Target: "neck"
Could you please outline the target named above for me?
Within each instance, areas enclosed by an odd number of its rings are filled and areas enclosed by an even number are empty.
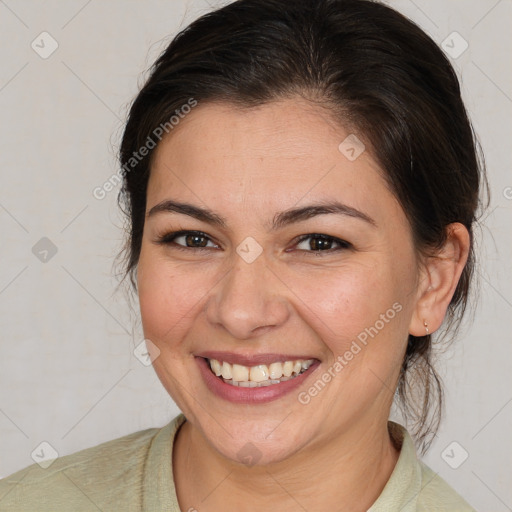
[[[378,423],[368,418],[366,425],[358,424],[349,429],[321,440],[282,461],[264,466],[245,466],[225,458],[214,449],[197,429],[186,421],[176,436],[173,454],[174,475],[178,499],[182,510],[197,509],[203,512],[225,510],[228,503],[230,508],[247,512],[260,511],[263,504],[271,503],[274,509],[284,511],[301,509],[310,510],[336,510],[346,512],[366,511],[377,499],[392,473],[399,455],[390,438],[387,428],[387,418]]]

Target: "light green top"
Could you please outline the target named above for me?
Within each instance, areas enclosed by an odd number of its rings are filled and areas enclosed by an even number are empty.
[[[0,512],[6,512],[123,512],[180,512],[177,500],[172,471],[172,448],[176,432],[186,419],[181,413],[166,426],[160,429],[154,428],[131,434],[57,459],[46,469],[34,464],[0,481]],[[412,439],[403,427],[393,422],[389,422],[390,433],[401,448],[399,458],[392,474],[380,496],[367,512],[475,512],[448,484],[418,459]]]

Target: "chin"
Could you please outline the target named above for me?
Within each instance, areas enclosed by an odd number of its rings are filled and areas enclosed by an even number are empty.
[[[285,428],[282,424],[283,418],[276,419],[262,418],[259,422],[252,419],[229,420],[225,430],[210,418],[201,429],[203,435],[211,446],[224,457],[236,463],[248,466],[263,466],[281,462],[291,457],[307,444],[308,430],[304,429],[304,425],[293,425],[289,422]]]
[[[294,455],[298,450],[297,446],[293,445],[286,445],[276,442],[260,442],[247,438],[243,439],[238,439],[236,443],[232,443],[227,446],[214,441],[213,445],[220,454],[233,462],[247,467],[258,466],[266,466],[284,461]]]

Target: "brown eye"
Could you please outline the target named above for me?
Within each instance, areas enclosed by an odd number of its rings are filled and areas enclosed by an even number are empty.
[[[191,231],[179,231],[165,234],[159,237],[157,241],[158,244],[174,246],[174,248],[186,250],[201,249],[218,248],[207,235],[201,232]],[[207,246],[210,241],[214,246]]]
[[[331,236],[320,234],[309,234],[302,237],[296,247],[297,248],[302,251],[308,252],[312,252],[317,254],[323,252],[335,252],[340,250],[349,248],[350,244],[343,240]]]
[[[184,238],[186,243],[187,248],[188,247],[204,247],[208,244],[206,237],[205,237],[201,235],[194,234],[190,234],[177,238]]]

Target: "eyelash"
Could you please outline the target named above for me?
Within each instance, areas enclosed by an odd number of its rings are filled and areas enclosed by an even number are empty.
[[[202,232],[198,231],[181,230],[163,234],[157,237],[156,243],[163,245],[171,245],[176,249],[184,251],[207,251],[213,248],[211,247],[188,247],[175,243],[175,239],[182,236],[193,235],[211,240],[209,236]],[[353,247],[350,243],[335,237],[318,233],[312,233],[300,236],[295,243],[296,246],[305,240],[314,238],[326,241],[331,241],[339,245],[338,249],[316,250],[308,250],[310,251],[299,249],[305,254],[310,253],[316,256],[323,255],[322,253],[331,254],[342,250],[346,250]]]

